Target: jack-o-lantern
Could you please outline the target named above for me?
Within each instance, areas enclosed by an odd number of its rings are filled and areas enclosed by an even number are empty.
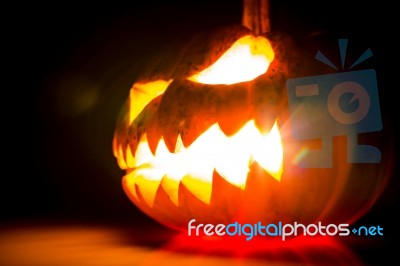
[[[271,34],[257,35],[243,25],[235,25],[199,34],[172,59],[151,69],[145,70],[145,74],[134,83],[124,109],[116,127],[113,145],[113,151],[120,167],[126,171],[122,184],[131,201],[146,214],[163,224],[175,228],[186,228],[188,221],[195,218],[198,223],[263,222],[297,222],[309,223],[319,221],[351,222],[360,217],[375,200],[386,182],[374,165],[360,166],[364,171],[354,173],[353,167],[340,159],[345,152],[343,146],[344,140],[338,139],[334,154],[335,166],[329,169],[301,169],[293,162],[304,144],[297,143],[290,138],[285,83],[289,77],[300,77],[324,69],[315,62],[306,62],[292,44]],[[310,142],[311,147],[320,145]]]

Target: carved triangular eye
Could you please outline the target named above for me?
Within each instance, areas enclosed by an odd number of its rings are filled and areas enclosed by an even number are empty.
[[[172,80],[165,81],[165,80],[150,81],[152,82],[142,83],[138,82],[133,85],[130,91],[129,100],[130,104],[129,109],[129,123],[131,123],[143,110],[151,101],[160,95],[164,93],[168,86],[172,81]]]
[[[232,84],[250,81],[267,72],[268,68],[274,57],[274,53],[270,43],[267,39],[261,36],[256,37],[251,35],[247,35],[239,39],[212,65],[188,78],[189,80],[205,84]]]

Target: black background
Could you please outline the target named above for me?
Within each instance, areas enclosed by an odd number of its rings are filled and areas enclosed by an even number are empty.
[[[0,208],[1,220],[9,222],[41,218],[101,221],[152,222],[128,200],[121,188],[121,179],[123,172],[119,169],[113,156],[111,146],[116,117],[135,79],[148,60],[167,44],[191,32],[241,22],[242,1],[236,0],[227,2],[200,1],[190,2],[168,1],[161,4],[154,1],[147,1],[144,5],[131,1],[127,3],[96,3],[92,5],[68,2],[59,2],[50,4],[38,3],[4,8],[3,39],[3,104],[3,154],[5,158],[0,186],[1,197]],[[359,49],[372,47],[378,74],[381,79],[379,86],[385,126],[397,133],[395,115],[395,91],[398,87],[392,78],[397,50],[393,48],[393,39],[396,35],[393,12],[395,8],[377,1],[372,4],[352,4],[348,1],[322,1],[315,3],[300,1],[271,1],[272,30],[299,36],[324,31],[339,39],[356,37],[366,41],[367,46]],[[398,172],[396,167],[387,190],[360,223],[385,225],[385,245],[377,252],[386,252],[397,235],[394,216],[398,211]],[[370,253],[364,255],[369,259],[374,255]]]

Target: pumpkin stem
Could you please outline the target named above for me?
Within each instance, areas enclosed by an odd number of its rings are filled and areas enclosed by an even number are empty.
[[[270,7],[269,4],[269,0],[243,0],[243,5],[242,24],[246,27],[250,29],[258,35],[270,32],[271,28],[270,26],[269,11]]]

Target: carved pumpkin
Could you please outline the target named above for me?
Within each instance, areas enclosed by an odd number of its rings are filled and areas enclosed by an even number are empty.
[[[281,221],[309,223],[317,221],[332,222],[353,222],[365,213],[381,192],[387,181],[381,173],[381,169],[374,164],[352,166],[343,159],[345,152],[345,139],[338,138],[334,142],[334,167],[327,169],[300,169],[294,160],[305,146],[318,148],[319,142],[299,143],[290,138],[285,83],[288,78],[305,76],[328,71],[313,60],[305,61],[301,51],[287,39],[272,35],[266,36],[256,36],[248,29],[239,24],[199,34],[177,54],[168,55],[153,68],[149,68],[134,84],[116,128],[113,145],[114,154],[121,169],[127,170],[121,184],[130,200],[146,214],[163,224],[172,228],[185,229],[189,220],[195,218],[198,223],[262,222],[269,223]]]

